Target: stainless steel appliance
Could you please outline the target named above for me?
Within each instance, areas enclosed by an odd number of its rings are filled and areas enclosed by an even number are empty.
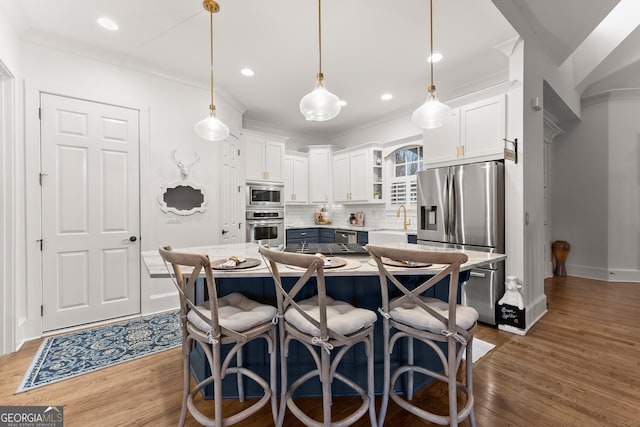
[[[266,209],[264,210],[247,210],[246,215],[246,226],[247,242],[256,243],[274,248],[283,249],[285,240],[284,217],[284,209]]]
[[[301,242],[303,243],[290,244],[283,250],[286,252],[292,252],[310,254],[321,253],[325,255],[332,256],[357,255],[367,255],[368,253],[364,247],[355,243],[311,243]]]
[[[338,229],[335,232],[335,242],[338,243],[349,244],[353,243],[357,243],[357,231],[346,230],[342,230]]]
[[[247,209],[259,209],[270,208],[275,209],[280,208],[284,209],[284,185],[279,183],[269,183],[247,182],[246,189],[246,203]]]
[[[504,253],[504,166],[502,162],[493,161],[479,163],[439,168],[419,172],[417,177],[418,205],[418,243],[420,244],[468,249],[482,251]],[[464,305],[472,306],[479,312],[480,320],[486,323],[495,324],[495,304],[504,292],[504,261],[471,270],[471,277],[462,287],[461,298]]]

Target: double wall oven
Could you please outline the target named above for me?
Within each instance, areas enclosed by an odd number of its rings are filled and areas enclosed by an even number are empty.
[[[272,183],[247,182],[246,189],[246,225],[247,241],[280,249],[284,247],[285,240],[284,219],[284,184]]]

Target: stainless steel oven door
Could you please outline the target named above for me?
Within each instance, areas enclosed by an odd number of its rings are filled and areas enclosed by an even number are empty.
[[[247,220],[247,241],[250,242],[268,246],[272,248],[283,249],[285,239],[284,220]]]
[[[250,209],[275,208],[284,208],[284,185],[247,183],[246,190],[246,206]]]

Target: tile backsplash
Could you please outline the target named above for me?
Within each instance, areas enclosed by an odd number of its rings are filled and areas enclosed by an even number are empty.
[[[349,225],[348,219],[351,213],[360,212],[365,212],[365,222],[364,226],[368,228],[402,229],[402,213],[397,217],[397,206],[388,207],[382,204],[350,204],[348,205],[287,205],[285,209],[285,224],[288,226],[308,226],[314,224],[314,213],[324,207],[327,212],[328,219],[332,221],[332,226],[345,226]],[[415,229],[417,224],[416,217],[416,204],[411,205],[407,205],[407,219],[411,221],[411,225],[408,226],[409,229]]]

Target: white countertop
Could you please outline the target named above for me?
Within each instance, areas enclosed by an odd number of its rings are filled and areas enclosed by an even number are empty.
[[[231,270],[214,270],[214,277],[263,277],[271,275],[258,250],[258,245],[253,243],[240,243],[236,244],[207,246],[184,248],[174,248],[174,251],[183,252],[207,254],[211,260],[226,259],[231,256],[238,256],[246,258],[254,258],[260,260],[260,265],[251,268]],[[462,266],[462,271],[505,259],[507,255],[467,250],[441,248],[405,243],[394,243],[380,246],[398,247],[419,250],[459,252],[467,254],[469,261]],[[325,276],[370,276],[379,274],[377,268],[369,256],[365,255],[348,255],[341,258],[348,261],[346,266],[338,268],[325,270]],[[157,250],[141,252],[150,277],[168,277],[167,270]],[[396,271],[400,274],[412,275],[417,274],[432,274],[441,267],[437,265],[424,268],[389,267],[390,271]],[[299,276],[302,270],[292,267],[283,266],[281,276]]]

